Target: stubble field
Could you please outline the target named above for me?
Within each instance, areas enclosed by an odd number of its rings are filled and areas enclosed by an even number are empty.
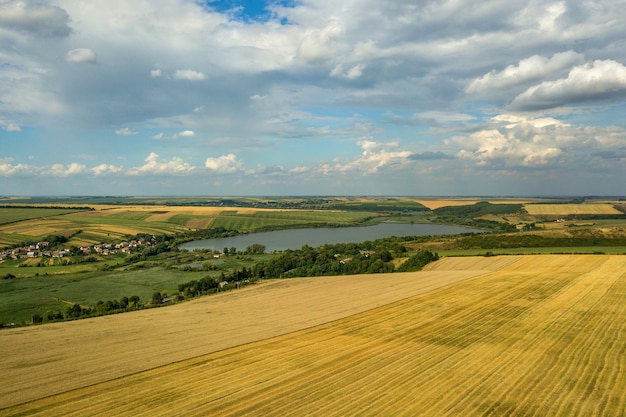
[[[543,255],[498,257],[446,258],[416,273],[270,281],[262,285],[165,308],[94,319],[0,332],[1,375],[12,384],[2,384],[0,415],[327,415],[533,415],[592,416],[623,415],[626,399],[626,256],[586,255]]]
[[[548,215],[564,216],[571,215],[618,215],[622,213],[614,208],[614,204],[606,203],[590,203],[588,204],[526,204],[524,207],[528,214],[537,216]]]

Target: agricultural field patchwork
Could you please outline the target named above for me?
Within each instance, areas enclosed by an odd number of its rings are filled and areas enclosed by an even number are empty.
[[[626,406],[626,319],[626,256],[592,255],[545,255],[461,258],[445,258],[416,273],[279,280],[166,308],[0,332],[1,374],[15,383],[0,385],[0,415],[126,415],[157,414],[302,416],[385,415],[403,416],[461,415],[465,416],[506,415],[595,416],[622,415]]]
[[[288,227],[306,227],[312,225],[348,225],[358,223],[373,216],[373,213],[359,212],[297,210],[284,210],[260,208],[248,208],[156,206],[94,206],[95,210],[89,211],[70,209],[22,208],[0,208],[0,247],[31,240],[36,240],[53,234],[73,237],[68,244],[76,246],[123,240],[127,235],[148,234],[171,234],[211,227],[223,227],[230,230],[237,230],[249,232]]]

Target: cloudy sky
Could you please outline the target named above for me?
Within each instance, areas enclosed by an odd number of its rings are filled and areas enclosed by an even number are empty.
[[[187,0],[0,0],[0,195],[554,195],[626,195],[626,1],[475,0],[295,0],[291,1]]]

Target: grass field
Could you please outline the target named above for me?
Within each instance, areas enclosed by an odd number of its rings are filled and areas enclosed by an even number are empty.
[[[0,225],[19,221],[32,219],[53,217],[75,212],[78,210],[66,208],[8,208],[0,207]]]
[[[268,282],[255,287],[165,308],[94,319],[0,332],[1,373],[11,384],[0,385],[1,415],[245,415],[292,416],[394,415],[620,416],[626,408],[626,256],[575,255],[493,257],[445,258],[419,273],[319,278]]]

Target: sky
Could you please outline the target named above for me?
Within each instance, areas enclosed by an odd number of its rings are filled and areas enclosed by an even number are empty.
[[[563,1],[457,0],[294,0],[290,1],[188,0],[83,1],[75,0],[0,0],[0,195],[176,195],[187,196],[374,195],[431,196],[626,196],[626,4],[626,0]]]

